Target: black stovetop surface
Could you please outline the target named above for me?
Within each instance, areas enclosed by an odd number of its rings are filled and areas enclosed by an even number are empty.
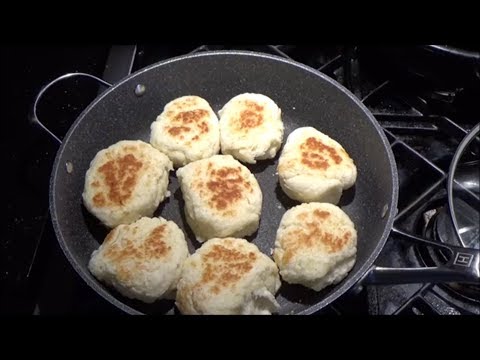
[[[362,47],[250,46],[216,46],[184,45],[180,46],[138,45],[129,47],[98,46],[61,48],[9,48],[6,52],[6,64],[2,64],[2,79],[7,79],[7,85],[2,88],[2,97],[9,105],[1,109],[5,112],[2,133],[5,139],[2,144],[8,168],[13,169],[14,177],[8,177],[7,208],[7,223],[2,245],[2,278],[5,282],[1,307],[4,311],[47,314],[84,313],[121,313],[88,287],[73,270],[58,246],[48,216],[48,181],[57,146],[55,142],[29,121],[29,110],[40,87],[55,77],[66,72],[85,72],[116,81],[126,69],[135,71],[157,61],[195,51],[223,49],[244,49],[265,52],[292,58],[318,69],[346,86],[366,104],[383,127],[390,141],[398,166],[400,185],[397,225],[420,235],[428,225],[422,223],[426,211],[445,205],[445,181],[451,159],[459,143],[465,135],[480,119],[475,101],[480,98],[479,88],[474,85],[462,89],[445,87],[413,75],[406,75],[380,59],[376,49]],[[466,297],[461,289],[456,291],[446,285],[414,284],[405,285],[366,286],[355,288],[320,313],[326,314],[480,314],[480,297]],[[71,122],[97,94],[98,89],[94,84],[77,80],[60,86],[50,93],[40,109],[40,117],[58,136],[64,134]],[[391,236],[375,264],[382,266],[395,267],[430,266],[426,251],[417,244],[399,240]],[[131,59],[121,66],[115,59],[129,54]]]

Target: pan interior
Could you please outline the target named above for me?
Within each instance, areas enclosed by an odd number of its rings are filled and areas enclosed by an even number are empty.
[[[156,65],[136,73],[107,91],[83,112],[69,131],[57,156],[52,181],[52,220],[61,245],[72,264],[84,279],[98,292],[112,302],[130,312],[135,311],[150,314],[174,312],[174,301],[162,301],[149,305],[127,299],[100,283],[88,272],[87,265],[91,254],[101,243],[107,232],[84,208],[81,201],[85,174],[90,162],[98,151],[118,141],[126,139],[140,139],[149,142],[150,125],[169,100],[186,95],[197,95],[206,99],[217,113],[230,98],[241,93],[252,92],[267,95],[280,106],[285,127],[285,139],[296,127],[313,126],[340,142],[356,163],[358,174],[356,185],[344,193],[339,205],[350,216],[358,231],[358,245],[356,265],[345,280],[318,293],[304,288],[283,283],[278,295],[282,314],[297,314],[319,309],[346,291],[370,266],[383,245],[392,220],[392,207],[396,206],[396,188],[389,149],[379,127],[351,95],[322,75],[303,66],[268,56],[244,53],[218,53],[184,57]],[[276,172],[278,153],[275,159],[247,166],[255,175],[261,187],[264,199],[259,230],[249,239],[269,256],[274,245],[276,231],[281,218],[285,211],[298,203],[285,196],[279,187]],[[172,196],[161,204],[156,214],[173,221],[185,232],[191,253],[199,246],[185,221],[182,198],[176,177],[172,171],[169,186]],[[135,95],[135,88],[139,83],[145,86],[145,94],[139,97]],[[73,164],[73,170],[67,172],[66,162]]]

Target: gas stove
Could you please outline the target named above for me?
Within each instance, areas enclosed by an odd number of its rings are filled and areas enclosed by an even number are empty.
[[[315,68],[343,84],[367,106],[382,126],[390,142],[397,164],[399,176],[399,200],[395,226],[434,241],[479,248],[478,221],[478,202],[472,205],[464,201],[456,205],[457,216],[462,218],[462,239],[467,239],[468,244],[458,244],[448,209],[446,185],[451,161],[461,141],[480,120],[477,103],[480,98],[480,61],[471,50],[461,61],[467,61],[470,68],[463,67],[465,73],[471,70],[464,80],[432,76],[436,68],[449,65],[432,65],[430,73],[423,71],[425,63],[415,68],[409,60],[407,66],[402,66],[398,58],[398,50],[359,46],[344,46],[314,47],[287,45],[223,46],[199,45],[168,46],[139,44],[130,46],[114,46],[105,54],[100,55],[92,71],[109,82],[114,82],[131,73],[156,62],[180,55],[211,50],[248,50],[268,53],[295,60]],[[22,221],[34,223],[38,230],[26,240],[30,256],[24,256],[23,268],[11,271],[17,277],[13,282],[24,284],[23,296],[28,296],[26,309],[36,314],[80,313],[121,313],[92,291],[72,269],[59,248],[48,215],[47,203],[43,201],[43,214]],[[361,284],[317,314],[373,314],[377,315],[480,314],[480,286],[455,284],[369,285]],[[392,234],[376,262],[377,266],[402,268],[435,266],[448,261],[445,254],[422,243],[400,239]],[[47,124],[59,136],[68,128],[67,118],[76,113],[98,94],[98,89],[92,86],[66,101],[59,121]],[[51,169],[55,147],[49,138],[36,143],[38,154],[35,164],[35,173],[42,175],[42,199],[47,199],[49,173]],[[461,165],[467,183],[474,187],[470,191],[478,196],[478,145]],[[59,94],[46,103],[44,113],[58,114],[58,105],[62,95],[59,89]],[[70,89],[80,86],[78,82],[69,83]],[[73,57],[71,71],[78,70]],[[434,52],[435,48],[425,47],[424,51]],[[44,84],[51,79],[45,77]]]

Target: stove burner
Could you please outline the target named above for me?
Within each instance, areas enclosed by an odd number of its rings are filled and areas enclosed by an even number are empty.
[[[458,239],[448,211],[446,197],[432,202],[423,213],[422,220],[420,222],[421,232],[424,237],[429,240],[455,246],[463,246]],[[448,251],[430,248],[418,245],[417,252],[425,266],[439,266],[448,262],[450,255]],[[439,285],[446,290],[450,291],[464,299],[480,303],[480,286],[467,284],[449,283],[450,284]],[[466,222],[462,222],[461,233],[471,232],[471,241],[466,243],[465,246],[479,249],[478,238],[478,224],[474,224],[466,225]],[[463,219],[467,218],[471,210],[465,202],[461,207],[457,207],[458,217]],[[471,231],[476,227],[476,238],[475,231]]]

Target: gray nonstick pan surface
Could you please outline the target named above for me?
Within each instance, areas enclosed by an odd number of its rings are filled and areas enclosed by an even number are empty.
[[[116,306],[131,314],[163,314],[176,312],[174,301],[160,301],[149,305],[128,299],[96,280],[88,270],[87,265],[91,254],[102,242],[108,231],[83,207],[81,198],[85,174],[92,159],[98,151],[120,140],[131,139],[149,140],[150,126],[167,102],[184,95],[197,95],[207,100],[216,112],[233,96],[247,92],[261,93],[273,99],[282,110],[286,138],[296,127],[313,126],[340,142],[354,160],[359,172],[355,186],[344,193],[339,205],[352,219],[358,232],[357,264],[343,281],[320,292],[283,283],[277,297],[281,307],[280,314],[309,314],[319,310],[343,294],[371,269],[391,230],[396,211],[398,188],[395,161],[388,142],[381,128],[367,108],[345,88],[322,73],[292,61],[270,55],[248,52],[222,51],[187,55],[158,63],[137,72],[110,87],[83,111],[68,131],[57,154],[51,178],[50,195],[51,216],[59,243],[69,261],[81,277],[100,295]],[[298,203],[291,200],[280,189],[276,174],[279,152],[275,159],[247,166],[257,178],[263,193],[262,215],[258,231],[248,239],[257,245],[261,251],[270,256],[280,220],[285,211]],[[185,232],[191,253],[200,245],[195,239],[184,218],[182,197],[175,174],[171,171],[169,188],[172,196],[162,203],[155,214],[176,222]]]

